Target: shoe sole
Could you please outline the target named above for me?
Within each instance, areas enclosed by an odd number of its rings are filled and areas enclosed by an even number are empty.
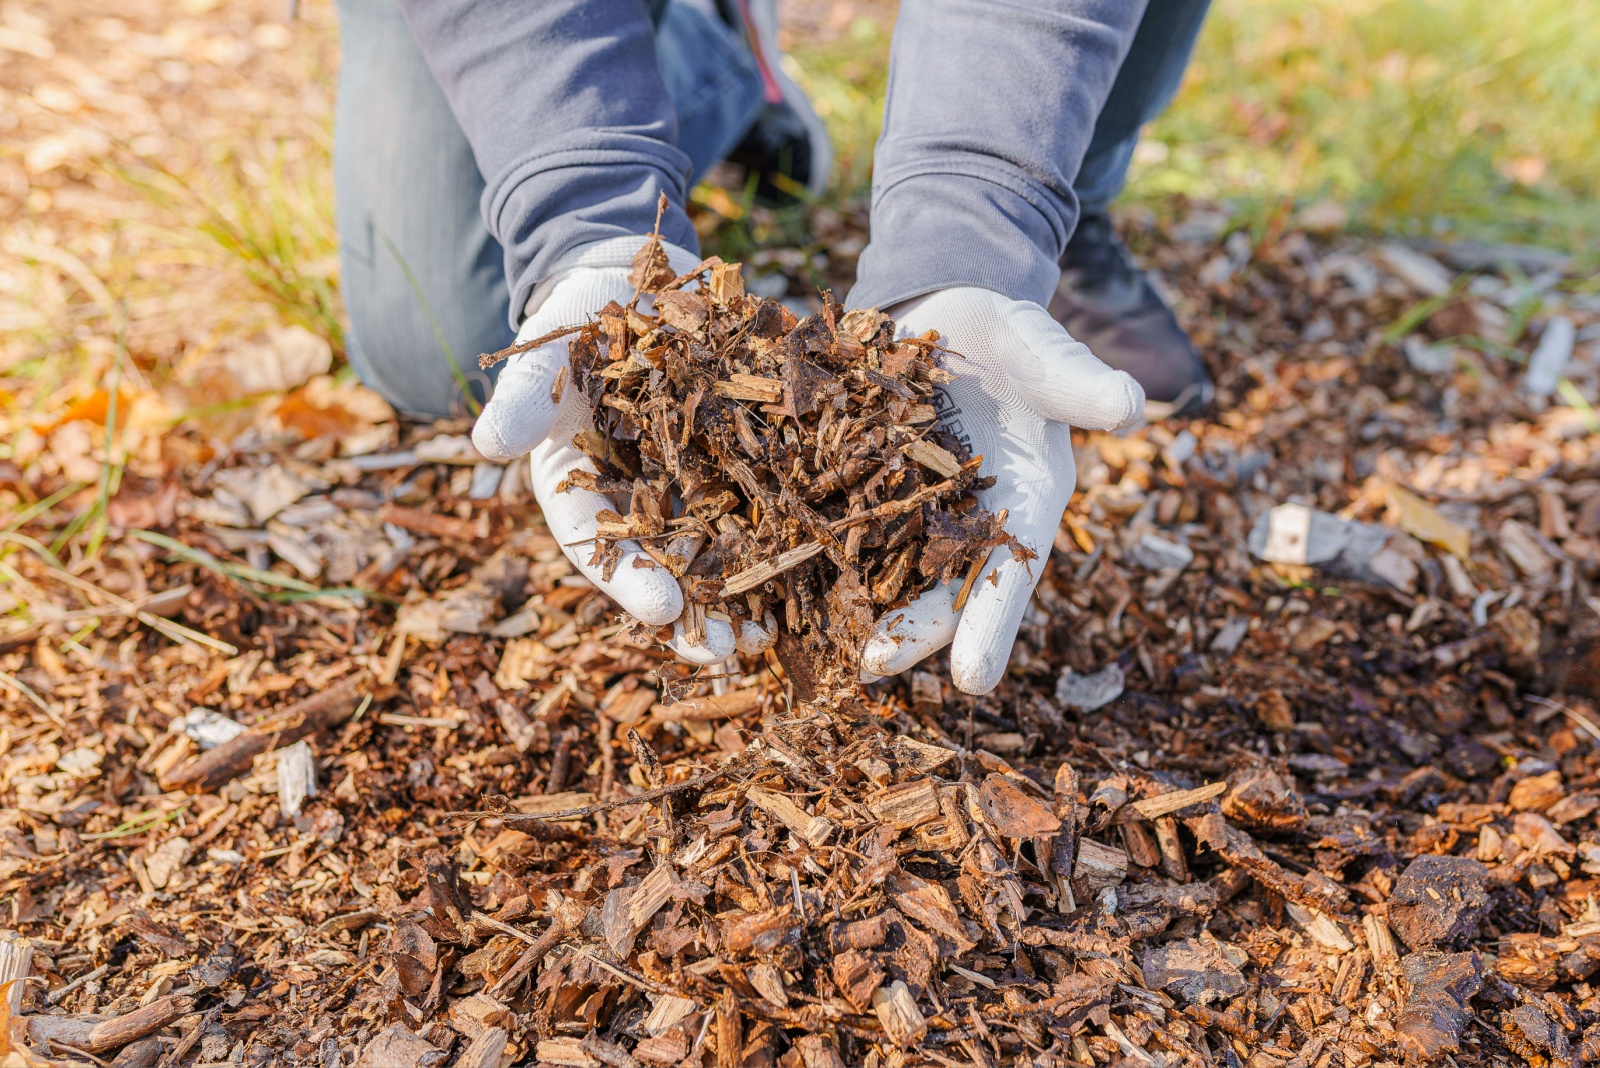
[[[1193,384],[1184,389],[1173,401],[1165,402],[1146,399],[1144,410],[1144,419],[1148,422],[1156,422],[1177,417],[1186,417],[1196,415],[1210,405],[1214,397],[1214,384],[1208,381]]]

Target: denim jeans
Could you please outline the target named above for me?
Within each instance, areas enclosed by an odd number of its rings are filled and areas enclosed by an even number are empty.
[[[338,0],[343,56],[336,112],[334,160],[343,293],[350,323],[346,339],[349,360],[361,379],[403,412],[420,417],[462,416],[487,399],[494,375],[477,367],[477,355],[502,349],[512,341],[502,251],[482,221],[478,202],[485,185],[467,141],[394,0]],[[680,123],[678,145],[690,158],[697,175],[722,158],[743,137],[763,103],[761,77],[753,59],[731,30],[691,2],[655,0],[657,57]],[[1083,213],[1103,211],[1121,190],[1142,126],[1159,114],[1177,91],[1209,0],[1151,0],[1099,117],[1074,187]]]
[[[1160,114],[1171,101],[1179,87],[1209,5],[1209,0],[1149,0],[1131,46],[1096,122],[1094,132],[1073,186],[1079,202],[1080,215],[1104,213],[1122,190],[1142,127]]]
[[[346,339],[348,358],[361,379],[406,414],[423,417],[460,416],[488,398],[493,375],[478,369],[477,356],[512,343],[502,251],[481,220],[479,200],[485,186],[469,145],[423,57],[395,0],[339,0],[342,58],[336,111],[334,164],[343,292],[350,324]],[[657,8],[656,37],[658,61],[679,121],[679,144],[699,174],[729,153],[748,130],[762,104],[761,79],[753,58],[726,26],[689,5],[671,0]]]

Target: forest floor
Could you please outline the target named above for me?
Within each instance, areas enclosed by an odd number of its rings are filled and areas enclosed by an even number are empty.
[[[332,233],[309,176],[325,159],[332,15],[189,1],[157,16],[86,5],[1,8],[1,154],[0,365],[0,924],[28,939],[33,973],[7,1037],[15,1063],[414,1065],[1155,1065],[1582,1064],[1600,1060],[1600,556],[1600,296],[1570,258],[1542,248],[1354,236],[1326,208],[1276,212],[1243,229],[1218,205],[1184,201],[1125,219],[1128,242],[1165,287],[1219,382],[1213,414],[1078,438],[1078,484],[1001,687],[979,699],[952,690],[942,658],[862,691],[848,733],[795,707],[780,670],[761,656],[699,675],[622,639],[618,609],[575,572],[543,526],[521,470],[478,458],[463,423],[405,424],[341,369]],[[865,235],[860,198],[769,217],[713,185],[696,196],[709,241],[746,256],[751,287],[814,308],[819,283],[845,291]],[[244,126],[256,147],[197,181],[183,165]],[[822,12],[811,33],[852,32]]]

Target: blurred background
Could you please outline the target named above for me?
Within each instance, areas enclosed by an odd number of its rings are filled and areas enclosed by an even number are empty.
[[[4,0],[0,5],[0,413],[13,428],[62,409],[114,374],[136,391],[159,386],[165,407],[126,418],[213,417],[239,399],[221,358],[267,328],[300,327],[321,343],[337,368],[342,346],[329,158],[339,35],[331,3],[316,0],[162,0],[133,5]],[[1567,255],[1580,290],[1594,291],[1600,216],[1600,24],[1586,4],[1526,0],[1512,7],[1480,0],[1216,0],[1180,98],[1142,143],[1122,209],[1134,242],[1198,219],[1209,241],[1243,230],[1256,240],[1291,226],[1320,235],[1521,242]],[[786,277],[791,296],[807,297],[820,285],[847,286],[865,236],[865,200],[894,14],[892,3],[789,0],[784,34],[795,76],[811,91],[840,151],[836,186],[824,202],[780,213],[754,208],[736,179],[696,190],[697,223],[710,249]]]

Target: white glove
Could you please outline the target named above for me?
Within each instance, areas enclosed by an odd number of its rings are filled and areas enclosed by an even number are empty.
[[[559,404],[551,395],[560,369],[569,367],[569,338],[561,338],[510,358],[500,375],[492,396],[473,428],[473,443],[489,459],[508,460],[528,454],[531,486],[551,532],[575,567],[626,611],[648,625],[658,627],[677,621],[685,608],[678,580],[648,557],[634,540],[620,542],[623,553],[609,580],[603,578],[600,565],[590,566],[598,512],[620,506],[602,494],[574,487],[558,493],[555,487],[574,469],[597,471],[593,461],[573,445],[574,434],[592,425],[592,410],[576,388],[564,388]],[[643,236],[614,238],[575,248],[560,259],[550,277],[534,290],[516,341],[520,343],[562,328],[586,323],[611,301],[626,305],[635,294],[627,279],[633,257],[646,240]],[[759,651],[761,639],[770,637],[756,627],[743,626],[737,642],[731,625],[709,618],[703,643],[692,645],[683,640],[680,623],[669,646],[683,658],[697,664],[715,664],[728,658],[736,650]],[[665,243],[670,266],[681,275],[700,261],[689,251]],[[649,297],[641,300],[641,310],[649,311]]]
[[[1006,530],[1038,556],[1020,563],[1006,546],[994,550],[960,613],[953,608],[962,579],[934,587],[904,608],[884,615],[862,653],[863,672],[883,676],[900,673],[951,642],[952,680],[957,688],[972,695],[990,692],[1001,680],[1026,606],[1039,578],[1076,480],[1070,427],[1111,431],[1131,424],[1141,416],[1145,394],[1130,374],[1107,367],[1036,304],[1012,300],[989,289],[962,287],[936,292],[890,309],[901,337],[937,330],[949,354],[942,364],[954,377],[939,400],[941,426],[963,440],[973,455],[983,455],[980,474],[997,476],[996,485],[977,496],[991,514],[1007,510]]]

